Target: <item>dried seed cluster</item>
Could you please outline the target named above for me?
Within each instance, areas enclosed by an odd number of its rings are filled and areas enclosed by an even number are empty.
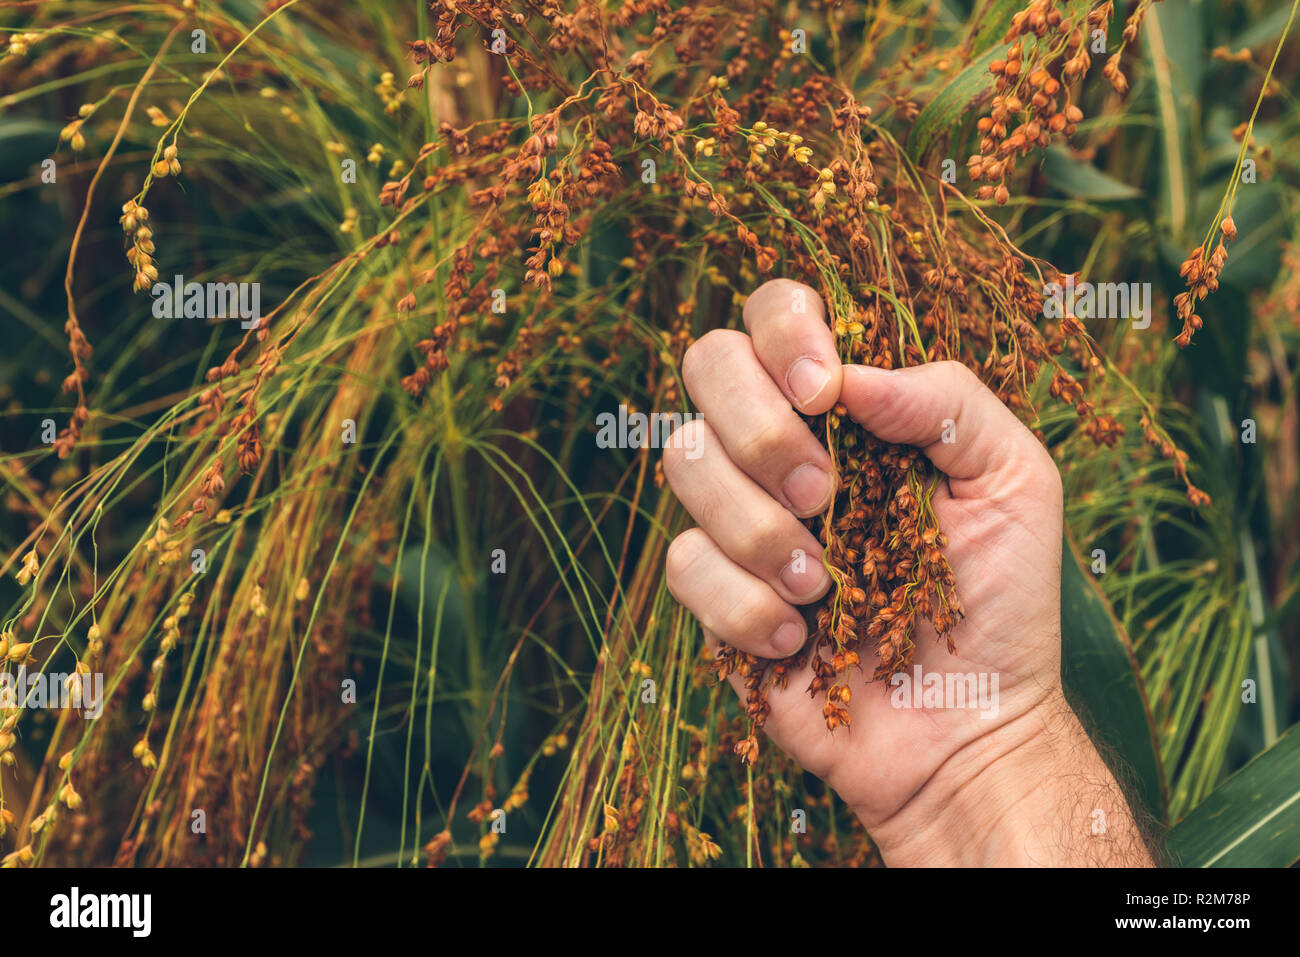
[[[1182,349],[1189,345],[1193,336],[1203,325],[1203,320],[1195,313],[1196,303],[1218,290],[1220,275],[1228,259],[1227,245],[1237,238],[1237,228],[1231,215],[1224,217],[1220,223],[1219,230],[1220,235],[1212,252],[1207,255],[1204,245],[1197,247],[1180,266],[1179,276],[1184,278],[1188,288],[1174,297],[1176,312],[1183,325],[1175,341]]]
[[[1003,42],[1011,44],[1005,58],[993,60],[988,69],[997,79],[990,115],[979,119],[980,151],[969,158],[967,164],[972,181],[985,183],[976,190],[978,199],[993,199],[1001,206],[1010,200],[1007,180],[1014,172],[1018,160],[1048,146],[1053,135],[1073,136],[1085,115],[1072,96],[1071,88],[1089,71],[1092,61],[1093,31],[1106,31],[1113,15],[1113,3],[1107,0],[1081,16],[1072,15],[1054,0],[1032,0],[1026,9],[1016,14]],[[1119,95],[1126,92],[1129,84],[1120,69],[1123,45],[1107,61],[1102,72]],[[1150,0],[1143,0],[1127,21],[1124,31],[1124,44],[1134,41]]]
[[[456,32],[471,21],[484,38],[505,31],[505,58],[524,89],[562,93],[559,105],[531,117],[524,131],[508,123],[476,134],[446,126],[419,154],[440,158],[419,196],[406,197],[410,177],[385,185],[380,200],[402,212],[432,193],[473,180],[472,204],[481,214],[469,240],[452,253],[438,320],[417,344],[426,361],[402,383],[413,396],[423,394],[459,351],[483,350],[488,343],[463,341],[459,331],[490,311],[491,289],[515,273],[514,250],[527,248],[522,280],[545,303],[568,272],[568,255],[615,200],[642,186],[624,172],[655,156],[657,173],[647,195],[673,197],[677,220],[640,216],[620,220],[633,249],[626,268],[648,275],[656,262],[684,247],[687,222],[700,231],[712,282],[744,288],[775,272],[809,283],[820,292],[845,360],[889,368],[954,358],[973,368],[1013,410],[1032,416],[1029,387],[1049,367],[1052,397],[1075,408],[1082,431],[1100,445],[1113,446],[1125,432],[1114,415],[1098,411],[1086,394],[1088,379],[1105,376],[1104,362],[1078,318],[1044,321],[1043,284],[1056,271],[1025,256],[996,231],[944,213],[949,196],[932,194],[908,173],[907,160],[854,95],[795,56],[779,55],[792,77],[783,95],[769,83],[737,92],[731,83],[770,51],[762,38],[749,30],[757,11],[732,12],[740,47],[723,74],[701,78],[695,94],[671,107],[656,95],[650,75],[654,47],[678,38],[677,57],[685,64],[709,55],[721,42],[719,13],[691,7],[659,16],[648,45],[624,55],[618,27],[638,20],[650,6],[631,2],[606,20],[545,9],[550,50],[536,50],[515,17],[488,2],[437,3],[438,39],[411,42],[412,58],[425,71],[454,57]],[[815,634],[800,655],[773,664],[726,648],[715,663],[718,673],[743,675],[751,730],[734,748],[748,762],[759,753],[755,732],[767,718],[766,689],[807,663],[829,729],[850,724],[850,672],[867,666],[878,680],[909,666],[919,622],[927,622],[947,644],[963,612],[930,501],[939,477],[914,449],[885,446],[836,411],[809,423],[839,464],[842,482],[829,513],[811,523],[837,587],[817,613]],[[1089,28],[1109,25],[1111,3],[1077,15],[1051,0],[1033,0],[1011,22],[1008,58],[992,65],[999,82],[992,114],[981,121],[982,149],[969,163],[981,196],[1005,202],[1017,158],[1046,145],[1053,134],[1070,135],[1083,116],[1070,89],[1091,66]],[[541,343],[555,343],[563,355],[586,351],[580,322],[534,324],[538,309],[524,306],[524,319],[496,359],[497,410],[526,384]],[[663,368],[691,341],[684,302],[665,338],[674,351],[649,358],[658,396],[678,396]],[[548,55],[582,48],[598,68],[575,88],[551,71]],[[727,252],[739,248],[753,264],[726,272]],[[420,310],[414,288],[395,307],[408,315]],[[1106,74],[1117,91],[1124,86],[1116,53]],[[904,117],[916,116],[915,104],[900,96]],[[643,293],[632,292],[623,308],[635,310]],[[428,272],[416,276],[417,287],[437,278]]]
[[[399,274],[364,284],[356,296],[376,318],[339,352],[346,383],[367,381],[395,326],[417,346],[401,386],[419,400],[455,365],[457,391],[475,375],[491,397],[481,416],[538,396],[559,366],[575,394],[588,397],[606,381],[636,382],[658,409],[680,404],[680,359],[696,334],[721,323],[763,278],[788,275],[817,289],[844,360],[892,368],[951,358],[971,367],[1011,410],[1033,420],[1032,385],[1041,378],[1097,446],[1115,446],[1125,427],[1092,399],[1108,367],[1079,318],[1045,319],[1041,288],[1057,271],[1023,253],[961,191],[927,179],[897,146],[918,113],[912,71],[952,66],[947,53],[915,48],[881,70],[879,118],[844,84],[792,50],[789,30],[771,30],[771,4],[742,0],[725,6],[633,0],[610,7],[549,3],[514,11],[489,0],[436,0],[433,37],[408,44],[417,69],[406,86],[442,95],[470,74],[438,75],[466,43],[481,44],[495,81],[515,95],[544,93],[495,119],[445,121],[416,154],[393,161],[378,194],[383,222],[340,263],[345,268],[384,248]],[[327,294],[308,292],[299,312],[268,316],[208,373],[185,438],[213,439],[175,481],[184,513],[158,523],[123,575],[111,610],[86,632],[86,650],[98,670],[122,674],[145,713],[107,714],[75,765],[66,754],[37,804],[43,847],[94,851],[117,862],[190,860],[236,864],[250,843],[254,865],[277,857],[248,835],[250,770],[270,767],[269,793],[288,795],[284,820],[301,836],[324,741],[341,731],[337,710],[314,705],[336,695],[348,636],[368,629],[375,568],[397,562],[394,522],[407,490],[376,477],[377,495],[358,508],[349,555],[328,582],[331,602],[310,602],[313,574],[297,529],[322,529],[307,549],[327,555],[341,542],[335,489],[287,494],[269,534],[286,574],[265,574],[266,553],[201,616],[212,665],[182,709],[163,681],[193,599],[185,557],[207,527],[246,542],[245,509],[257,503],[277,427],[258,402],[296,331]],[[746,681],[745,714],[714,714],[704,729],[675,718],[663,738],[682,741],[681,795],[661,804],[644,766],[667,760],[656,739],[629,723],[606,759],[604,735],[560,732],[542,743],[543,758],[572,746],[577,793],[593,810],[587,827],[579,801],[556,811],[584,854],[613,864],[641,862],[638,836],[660,825],[696,866],[718,859],[722,830],[700,828],[697,812],[714,763],[757,759],[768,691],[805,665],[829,729],[851,724],[851,679],[859,668],[882,680],[906,667],[927,625],[950,647],[963,609],[930,501],[940,477],[914,449],[878,442],[836,409],[807,423],[831,452],[842,480],[827,514],[810,521],[837,586],[816,613],[814,634],[800,655],[772,663],[725,649],[689,677],[738,672]],[[1091,30],[1109,27],[1114,4],[1097,4],[1083,20],[1053,0],[1030,0],[1013,21],[990,115],[980,120],[981,150],[969,163],[981,198],[1008,201],[1017,163],[1082,121],[1077,88],[1092,64]],[[302,640],[311,694],[294,697],[274,764],[266,749],[264,674],[283,674],[285,634]],[[145,291],[159,276],[144,192],[121,208],[135,290]],[[463,192],[467,238],[432,256],[417,207]],[[93,796],[114,786],[124,770],[156,791],[122,835]],[[1227,217],[1217,249],[1188,258],[1187,323],[1197,298],[1212,292],[1236,229]],[[791,796],[757,774],[730,816],[783,817]],[[613,233],[621,247],[613,279],[592,291],[577,259],[584,242],[604,249]],[[208,857],[178,835],[178,795],[213,815]],[[486,754],[483,792],[467,818],[485,826],[498,808],[493,777],[505,748],[498,739]],[[1186,457],[1151,416],[1141,418],[1142,434],[1187,482]],[[303,434],[325,434],[361,404],[354,386],[342,385],[326,420],[304,423]],[[90,347],[73,315],[66,326],[75,366],[64,387],[81,394]],[[849,862],[871,859],[870,840],[861,832],[816,838]],[[516,774],[498,809],[510,814],[528,803],[532,765]],[[0,668],[30,662],[33,645],[7,633],[0,640]],[[375,89],[386,113],[400,112],[399,73],[384,73]],[[0,715],[0,766],[12,765],[17,715]],[[42,560],[34,549],[17,570],[19,585],[40,589]],[[89,415],[83,400],[56,446],[68,455]],[[175,141],[159,153],[154,178],[182,172]],[[795,861],[813,838],[782,835],[773,845]],[[431,865],[453,850],[450,829],[424,846]],[[377,142],[360,150],[377,172],[396,148]],[[1119,48],[1102,69],[1113,89],[1125,91]],[[227,469],[252,489],[225,508]],[[270,76],[232,72],[231,80],[271,93]],[[1131,43],[1151,0],[1139,0],[1123,31]],[[33,862],[30,843],[2,859],[6,868]],[[342,215],[342,232],[366,232],[354,207]],[[63,138],[80,149],[85,108]],[[644,663],[622,661],[633,675],[667,680]],[[478,844],[483,857],[496,853],[499,836],[489,829]],[[10,37],[10,50],[23,53],[35,34]],[[149,122],[167,128],[168,115],[149,106]],[[109,744],[134,741],[130,763]],[[594,685],[615,665],[602,652]],[[146,654],[138,638],[159,623]],[[340,158],[349,148],[331,141],[325,152]],[[599,763],[600,785],[580,774]],[[0,808],[0,837],[14,820]],[[1209,499],[1188,482],[1192,503]]]

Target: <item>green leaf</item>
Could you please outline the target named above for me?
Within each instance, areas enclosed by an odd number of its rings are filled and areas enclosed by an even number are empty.
[[[979,57],[959,73],[921,111],[909,137],[907,153],[914,163],[923,164],[932,149],[945,139],[956,133],[964,116],[994,90],[996,78],[987,71],[993,60],[1004,58],[1011,44],[999,42],[1009,28],[1013,15],[1024,7],[1024,0],[987,0],[973,17],[968,40],[969,50]],[[1071,0],[1082,8],[1088,5],[1082,0]]]
[[[1247,186],[1239,190],[1234,200],[1232,214],[1239,231],[1239,237],[1229,248],[1229,258],[1220,275],[1220,283],[1250,288],[1268,288],[1277,277],[1280,266],[1280,246],[1286,235],[1291,218],[1285,189],[1276,180]],[[1208,202],[1198,210],[1202,227],[1212,222],[1219,198],[1214,198],[1213,203]],[[1217,192],[1222,193],[1222,177]]]
[[[996,79],[987,69],[995,59],[1004,58],[1009,45],[1001,44],[989,50],[965,68],[926,105],[919,114],[909,137],[907,152],[912,161],[920,164],[934,146],[953,132],[967,113],[994,89]]]
[[[1068,699],[1084,721],[1093,739],[1118,779],[1130,786],[1153,819],[1163,824],[1167,818],[1167,787],[1156,743],[1154,725],[1129,639],[1071,544],[1066,542],[1062,566],[1062,677]]]
[[[1182,867],[1288,867],[1300,860],[1300,724],[1283,734],[1276,743],[1230,777],[1170,831],[1167,848]]]
[[[988,0],[981,11],[971,19],[971,49],[976,54],[982,53],[1004,36],[1010,27],[1012,16],[1024,7],[1024,0]]]
[[[1258,19],[1252,19],[1244,30],[1236,35],[1228,45],[1231,50],[1238,50],[1244,47],[1253,48],[1269,43],[1275,43],[1282,34],[1290,18],[1290,7],[1284,3],[1272,12]]]
[[[1104,173],[1091,164],[1076,158],[1063,148],[1051,146],[1046,152],[1043,164],[1043,172],[1050,184],[1072,197],[1095,202],[1130,200],[1142,196],[1141,191]]]
[[[1160,211],[1176,244],[1182,246],[1186,238],[1195,183],[1189,156],[1200,148],[1201,111],[1200,90],[1203,75],[1204,43],[1199,2],[1160,4],[1148,9],[1142,32],[1147,58],[1154,84],[1161,154],[1160,179]]]
[[[430,542],[428,558],[424,560],[424,586],[421,592],[422,546],[409,546],[400,557],[399,597],[412,614],[419,613],[421,593],[423,594],[425,630],[431,633],[438,620],[438,607],[443,590],[447,592],[441,627],[446,634],[460,634],[464,633],[468,605],[467,596],[453,556],[440,543]]]
[[[1000,41],[1011,27],[1012,20],[1015,14],[1025,9],[1027,0],[988,0],[981,9],[971,17],[970,40],[971,48],[975,54],[982,53],[991,45]],[[1065,13],[1070,16],[1082,16],[1094,5],[1092,0],[1067,0]]]
[[[32,175],[43,159],[52,155],[59,144],[58,137],[61,127],[58,123],[28,119],[19,117],[6,120],[0,127],[0,180],[18,180]]]

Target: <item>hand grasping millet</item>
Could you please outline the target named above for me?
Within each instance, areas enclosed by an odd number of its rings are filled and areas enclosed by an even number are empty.
[[[1063,697],[1060,674],[1062,486],[1055,464],[1038,439],[965,365],[941,360],[896,370],[840,361],[840,346],[811,289],[779,279],[761,286],[745,304],[746,334],[725,329],[702,337],[688,352],[682,368],[687,392],[705,416],[687,424],[664,452],[665,475],[698,525],[675,538],[667,556],[667,586],[697,618],[723,672],[745,703],[748,716],[803,768],[821,777],[856,812],[888,863],[1150,863],[1126,800]],[[927,673],[997,674],[996,702],[988,713],[961,707],[903,707],[868,685],[914,662]],[[1107,847],[1059,840],[1059,834],[1089,833],[1072,789],[1086,789],[1088,809],[1102,808],[1117,826]],[[753,732],[735,745],[744,760],[753,762],[759,746]],[[819,601],[816,628],[808,635],[800,608]],[[965,616],[952,596],[953,581],[966,583]],[[823,565],[804,517],[828,544]],[[825,445],[798,412],[829,429]],[[853,700],[853,734],[831,734],[847,721]]]

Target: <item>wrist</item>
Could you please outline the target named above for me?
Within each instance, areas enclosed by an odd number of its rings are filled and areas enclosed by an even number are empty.
[[[1151,859],[1122,792],[1058,687],[1017,717],[971,741],[948,758],[907,803],[887,819],[868,828],[887,866],[1150,866]]]

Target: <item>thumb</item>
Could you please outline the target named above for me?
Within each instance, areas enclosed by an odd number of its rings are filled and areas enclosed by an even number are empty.
[[[845,366],[841,400],[850,417],[882,441],[917,446],[947,477],[954,498],[1007,499],[1028,486],[1036,489],[1040,498],[1044,487],[1053,488],[1060,499],[1060,476],[1050,455],[1024,424],[964,365],[953,360],[893,370],[857,365]]]

